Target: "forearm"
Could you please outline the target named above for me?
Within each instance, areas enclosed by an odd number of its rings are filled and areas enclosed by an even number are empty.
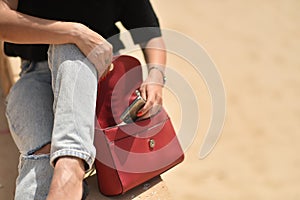
[[[165,82],[165,76],[166,56],[166,51],[164,42],[162,38],[158,37],[159,38],[154,38],[145,44],[141,45],[143,50],[144,57],[148,67],[148,79],[152,82],[156,82],[160,84]]]
[[[7,4],[0,0],[0,40],[16,43],[29,44],[53,44],[74,43],[75,39],[73,36],[75,35],[76,24],[75,23],[55,21],[42,19],[23,14],[13,10],[9,8]]]
[[[148,76],[140,88],[141,94],[143,98],[147,100],[145,106],[138,112],[137,116],[142,118],[148,117],[156,113],[159,109],[162,104],[162,89],[165,81],[165,77],[164,73],[166,62],[166,51],[164,42],[162,38],[158,37],[159,38],[154,38],[149,41],[145,44],[141,45],[148,68]]]
[[[166,63],[166,54],[165,45],[163,39],[160,37],[156,38],[154,38],[149,41],[145,44],[141,45],[143,50],[143,55],[144,53],[145,60],[149,67],[154,66],[152,65],[157,65],[161,67],[165,67]]]
[[[23,14],[13,10],[2,0],[0,0],[0,40],[16,43],[27,44],[64,44],[68,43],[75,44],[88,59],[93,63],[97,70],[99,77],[103,72],[110,65],[112,58],[112,45],[107,42],[103,37],[83,24],[70,22],[65,22],[42,19]]]

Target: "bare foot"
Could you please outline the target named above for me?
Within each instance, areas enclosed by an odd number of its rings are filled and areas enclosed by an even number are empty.
[[[83,191],[83,187],[82,184],[85,172],[84,169],[84,163],[81,159],[73,157],[62,157],[57,160],[54,170],[54,172],[47,200],[81,200]]]

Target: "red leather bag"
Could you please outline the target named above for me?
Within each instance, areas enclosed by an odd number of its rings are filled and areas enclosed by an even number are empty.
[[[140,63],[136,58],[129,56],[121,56],[113,61],[114,69],[109,73],[105,79],[99,82],[96,111],[97,121],[96,119],[95,138],[94,143],[97,151],[95,163],[99,189],[102,194],[110,196],[121,194],[150,179],[159,175],[183,161],[184,155],[169,117],[164,109],[154,116],[150,118],[127,124],[121,124],[120,116],[135,98],[135,90],[138,89],[142,82],[142,71]]]

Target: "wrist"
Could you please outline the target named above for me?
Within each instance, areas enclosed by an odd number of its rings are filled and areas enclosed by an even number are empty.
[[[82,33],[84,32],[85,26],[82,24],[74,22],[69,22],[68,26],[70,27],[69,37],[70,43],[76,44],[78,46],[79,43],[82,39]]]
[[[155,77],[160,76],[161,78],[160,80],[162,81],[159,81],[163,84],[161,85],[165,85],[166,81],[165,70],[164,72],[164,67],[158,66],[150,66],[148,70],[149,75],[151,73],[155,73],[154,77],[155,75]]]

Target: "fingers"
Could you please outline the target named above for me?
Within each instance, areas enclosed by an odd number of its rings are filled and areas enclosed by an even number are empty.
[[[95,66],[97,70],[98,74],[98,77],[105,77],[109,71],[109,67],[112,62],[113,55],[112,50],[112,46],[107,41],[103,41],[103,43],[94,48],[92,55],[94,57],[90,58],[89,58]]]
[[[140,87],[140,92],[143,99],[147,100],[147,90],[146,92],[147,86],[146,88],[147,84],[143,83]]]
[[[112,45],[103,38],[102,37],[98,35],[100,37],[97,42],[95,42],[87,44],[87,47],[90,47],[85,51],[89,52],[87,55],[87,57],[92,64],[94,64],[95,67],[97,71],[98,77],[99,78],[106,75],[109,67],[112,62],[113,54],[113,49]],[[90,52],[88,49],[91,49]]]
[[[95,67],[97,71],[98,77],[101,77],[107,68],[111,64],[113,56],[113,48],[111,44],[100,35],[86,26],[82,24],[78,23],[74,23],[75,32],[76,32],[74,39],[74,42],[82,52],[89,60]]]
[[[137,117],[141,117],[144,118],[149,117],[156,114],[160,109],[162,105],[162,87],[155,84],[143,84],[141,87],[141,94],[144,99],[146,99],[146,103],[142,109],[141,108],[137,114]]]

